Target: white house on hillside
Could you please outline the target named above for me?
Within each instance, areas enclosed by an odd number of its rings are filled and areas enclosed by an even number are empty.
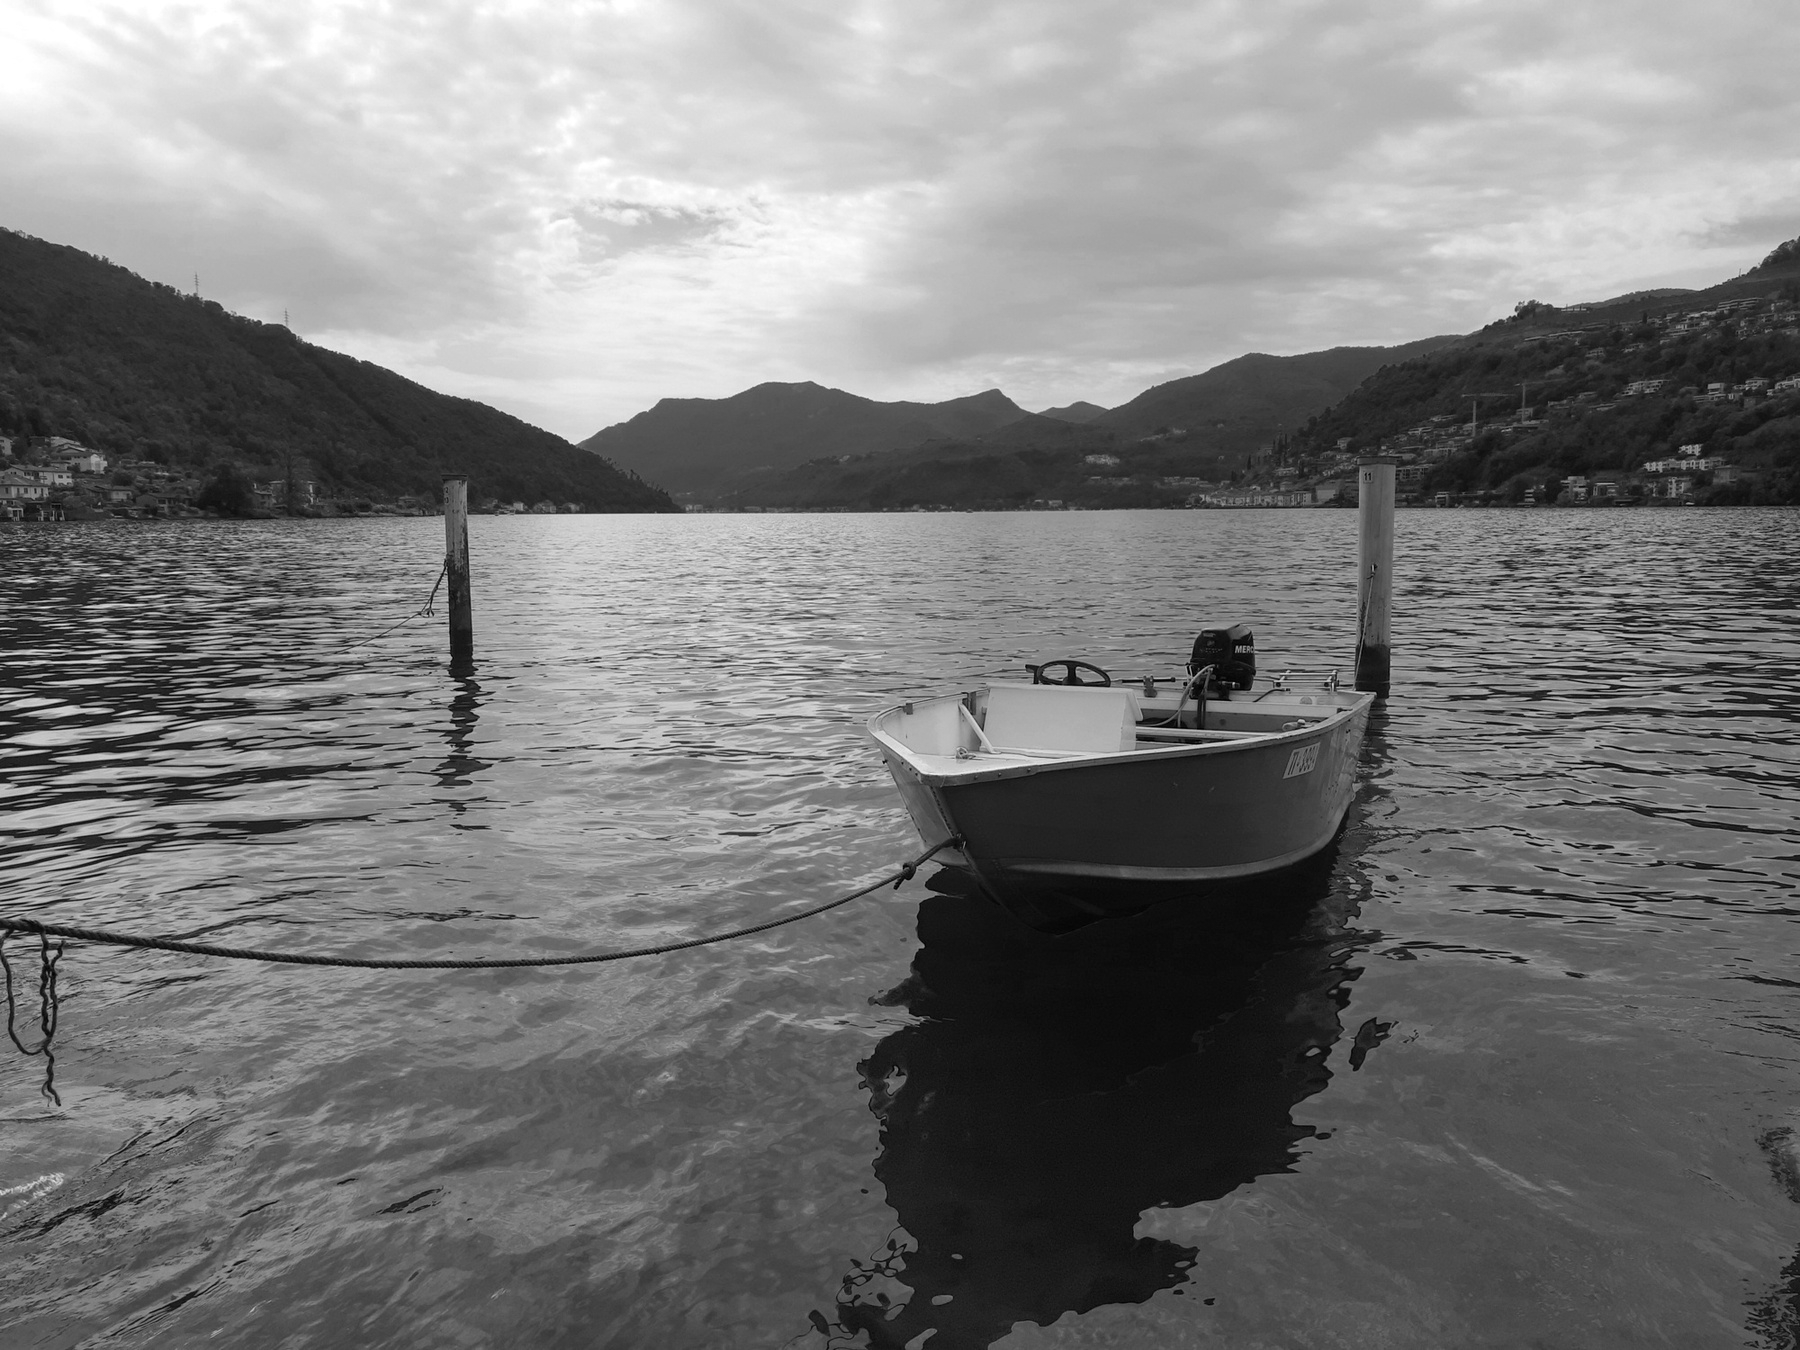
[[[0,518],[21,519],[27,503],[35,505],[44,501],[50,489],[33,475],[17,469],[0,469]]]

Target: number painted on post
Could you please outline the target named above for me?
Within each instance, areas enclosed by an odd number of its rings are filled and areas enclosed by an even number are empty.
[[[1311,773],[1316,768],[1320,743],[1315,743],[1294,749],[1289,757],[1283,779]]]

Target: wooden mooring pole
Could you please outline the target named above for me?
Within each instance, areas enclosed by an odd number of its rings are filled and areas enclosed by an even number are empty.
[[[1372,691],[1384,699],[1390,690],[1390,633],[1395,496],[1395,464],[1391,458],[1379,457],[1362,460],[1358,469],[1359,543],[1359,624],[1354,687],[1359,691]]]
[[[467,514],[468,510],[468,478],[463,475],[446,475],[443,479],[443,489],[446,549],[445,565],[448,597],[448,622],[451,668],[453,672],[468,671],[473,667],[473,638]]]

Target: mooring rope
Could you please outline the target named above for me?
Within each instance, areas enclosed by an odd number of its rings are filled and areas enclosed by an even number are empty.
[[[419,959],[381,959],[315,955],[218,946],[72,926],[47,924],[31,919],[0,917],[0,930],[63,937],[106,944],[233,959],[297,965],[378,969],[491,969],[594,964],[669,953],[714,944],[759,933],[818,915],[892,884],[896,889],[916,874],[918,868],[941,851],[961,842],[957,836],[940,842],[881,879],[816,907],[751,926],[683,941],[610,952],[561,957],[423,960]]]
[[[397,622],[370,637],[343,648],[346,652],[355,650],[383,637],[416,618],[429,617],[434,615],[435,597],[447,573],[448,561],[446,557],[425,604],[418,610],[405,616]]]
[[[66,944],[60,942],[51,948],[48,935],[40,933],[39,1017],[41,1038],[36,1047],[27,1047],[17,1033],[12,967],[5,954],[5,943],[14,933],[0,930],[0,967],[4,972],[8,1035],[21,1054],[28,1057],[41,1056],[45,1059],[45,1078],[40,1088],[41,1094],[58,1106],[62,1104],[54,1085],[55,1063],[53,1044],[59,1013],[57,990],[57,966]]]
[[[399,970],[524,968],[596,964],[677,952],[750,936],[822,914],[892,884],[895,890],[916,875],[917,869],[943,850],[961,844],[961,837],[952,835],[878,880],[812,908],[754,925],[687,940],[609,952],[559,957],[424,960],[420,959],[382,959],[316,955],[219,946],[0,916],[0,969],[4,970],[8,1035],[22,1054],[46,1058],[46,1076],[40,1092],[60,1106],[62,1102],[54,1087],[54,1056],[51,1048],[57,1025],[56,967],[66,944],[49,945],[50,937],[230,959],[294,965]],[[5,943],[14,933],[38,935],[40,943],[40,1044],[28,1049],[15,1030],[15,1000],[12,968],[5,956]]]

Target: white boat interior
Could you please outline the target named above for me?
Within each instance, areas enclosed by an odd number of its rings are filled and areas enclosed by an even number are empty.
[[[1261,689],[1215,691],[1202,702],[1188,695],[1184,679],[1100,688],[999,681],[969,692],[911,701],[885,710],[872,719],[869,731],[887,748],[898,753],[929,781],[968,782],[1062,763],[1224,752],[1252,743],[1304,737],[1364,706],[1368,696],[1338,687],[1333,677],[1312,688],[1296,688],[1285,678],[1268,678]]]

